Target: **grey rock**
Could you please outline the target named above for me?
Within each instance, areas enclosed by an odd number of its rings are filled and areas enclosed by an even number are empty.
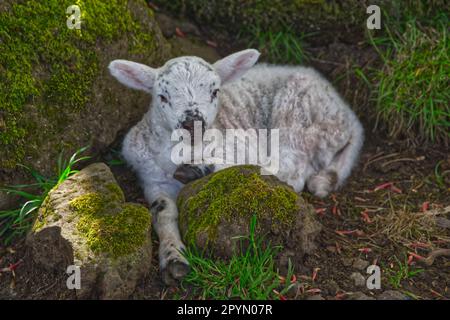
[[[371,297],[367,295],[362,292],[353,292],[348,294],[348,300],[377,300],[373,297]]]
[[[392,290],[388,290],[386,291],[385,291],[376,298],[379,300],[409,300],[409,297],[402,293],[398,291]]]
[[[137,204],[125,203],[124,195],[106,164],[98,163],[90,165],[51,190],[40,209],[32,230],[27,236],[26,243],[31,253],[32,261],[38,266],[50,271],[58,272],[65,271],[70,264],[80,267],[81,288],[75,292],[78,299],[126,299],[134,291],[138,281],[150,271],[152,254],[151,233],[151,218],[147,208]]]
[[[361,271],[365,270],[369,264],[369,262],[360,258],[358,258],[354,260],[352,266],[354,268]]]
[[[366,281],[365,277],[361,274],[357,272],[353,272],[350,277],[354,282],[355,286],[360,287],[362,287],[366,285]]]
[[[325,298],[324,298],[320,295],[314,295],[309,297],[305,300],[325,300]]]
[[[348,267],[352,265],[353,261],[353,259],[351,258],[347,258],[343,257],[342,259],[341,257],[342,264],[346,267]]]

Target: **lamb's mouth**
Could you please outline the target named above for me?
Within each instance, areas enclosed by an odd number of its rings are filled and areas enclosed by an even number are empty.
[[[201,139],[206,130],[206,126],[207,126],[206,122],[202,116],[198,115],[190,115],[190,114],[186,116],[185,120],[179,123],[177,127],[183,129],[187,130],[189,132],[191,139],[191,145],[194,145],[194,139],[195,135],[199,136],[201,141]],[[201,131],[199,130],[201,127]],[[199,131],[201,132],[196,132]]]

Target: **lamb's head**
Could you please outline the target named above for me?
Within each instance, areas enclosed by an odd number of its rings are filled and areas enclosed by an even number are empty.
[[[194,121],[201,121],[204,129],[208,128],[214,121],[218,111],[218,95],[221,85],[239,78],[255,64],[260,54],[257,50],[249,49],[235,53],[220,60],[213,64],[209,64],[201,58],[188,56],[176,58],[168,61],[163,67],[155,69],[145,65],[125,60],[114,60],[109,64],[110,73],[126,86],[151,93],[153,97],[153,108],[158,112],[165,126],[171,130],[182,128],[189,130],[192,134],[194,127]]]

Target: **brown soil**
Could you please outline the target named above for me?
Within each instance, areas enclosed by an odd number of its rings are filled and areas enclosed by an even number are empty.
[[[319,238],[319,248],[313,255],[307,256],[303,262],[294,266],[298,284],[296,292],[290,294],[287,298],[304,299],[318,294],[327,299],[350,299],[353,292],[362,292],[368,296],[378,297],[384,290],[397,290],[412,298],[427,299],[450,299],[450,262],[448,257],[438,257],[431,266],[422,265],[415,257],[409,267],[413,269],[421,268],[425,271],[408,279],[401,280],[399,287],[394,287],[389,280],[398,268],[396,257],[403,263],[414,254],[426,257],[434,248],[450,248],[450,230],[436,228],[426,234],[412,232],[399,239],[389,238],[383,231],[387,225],[376,224],[377,219],[388,217],[390,212],[412,214],[420,213],[424,207],[429,209],[450,206],[450,176],[444,176],[440,183],[435,173],[436,165],[440,162],[440,173],[450,169],[450,151],[441,146],[409,146],[403,141],[388,139],[380,128],[374,131],[373,107],[368,101],[368,90],[362,81],[355,77],[352,69],[355,65],[364,68],[377,66],[376,54],[365,43],[339,42],[324,45],[319,42],[316,46],[308,49],[314,58],[311,63],[331,79],[338,79],[335,84],[360,115],[366,130],[366,142],[358,165],[344,187],[338,192],[323,200],[317,199],[307,193],[303,193],[314,206],[324,227]],[[33,265],[24,249],[22,241],[9,248],[0,249],[0,269],[21,261],[14,272],[0,271],[0,298],[31,299],[73,298],[74,294],[65,288],[66,275],[44,272]],[[152,274],[141,282],[132,299],[165,299],[173,297],[175,293],[183,295],[183,289],[164,286],[158,274],[157,251],[153,249]],[[351,266],[357,258],[381,267],[382,290],[368,290],[365,286],[357,288],[350,277],[353,272],[359,272],[367,279],[366,268],[358,270]],[[115,165],[111,168],[129,201],[146,203],[135,176],[125,165]],[[244,46],[216,37],[219,46],[217,50],[222,56]],[[194,38],[196,54],[203,55],[200,44],[212,39],[200,35],[187,33],[187,40]],[[99,160],[108,161],[115,157],[113,153],[106,153]],[[376,187],[388,182],[394,186],[374,191]],[[422,247],[413,246],[417,239],[423,240],[424,236],[426,240]],[[118,150],[122,136],[111,148]],[[205,50],[206,57],[211,57],[211,46]],[[171,24],[166,24],[164,28],[173,28],[178,22]],[[170,41],[177,42],[176,31]],[[189,43],[184,37],[179,43]],[[158,242],[155,236],[154,244],[157,249]]]

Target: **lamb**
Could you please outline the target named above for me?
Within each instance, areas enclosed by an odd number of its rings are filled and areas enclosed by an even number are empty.
[[[171,161],[171,150],[175,143],[170,137],[173,130],[183,128],[192,133],[193,123],[200,121],[203,128],[225,129],[230,128],[279,128],[280,164],[276,176],[299,192],[306,188],[317,197],[324,197],[343,184],[356,162],[363,143],[363,129],[357,117],[328,81],[312,68],[297,66],[255,65],[260,54],[257,50],[248,49],[230,55],[211,65],[200,58],[188,56],[172,59],[158,69],[126,60],[113,60],[109,66],[110,73],[121,83],[131,88],[141,90],[151,94],[153,98],[151,107],[140,122],[129,131],[124,140],[122,152],[126,162],[138,173],[146,199],[151,205],[155,230],[159,238],[159,262],[163,279],[167,284],[182,279],[189,271],[189,264],[182,254],[185,248],[178,231],[176,197],[183,184],[180,176],[198,177],[222,169],[226,166],[195,166],[186,171]]]

